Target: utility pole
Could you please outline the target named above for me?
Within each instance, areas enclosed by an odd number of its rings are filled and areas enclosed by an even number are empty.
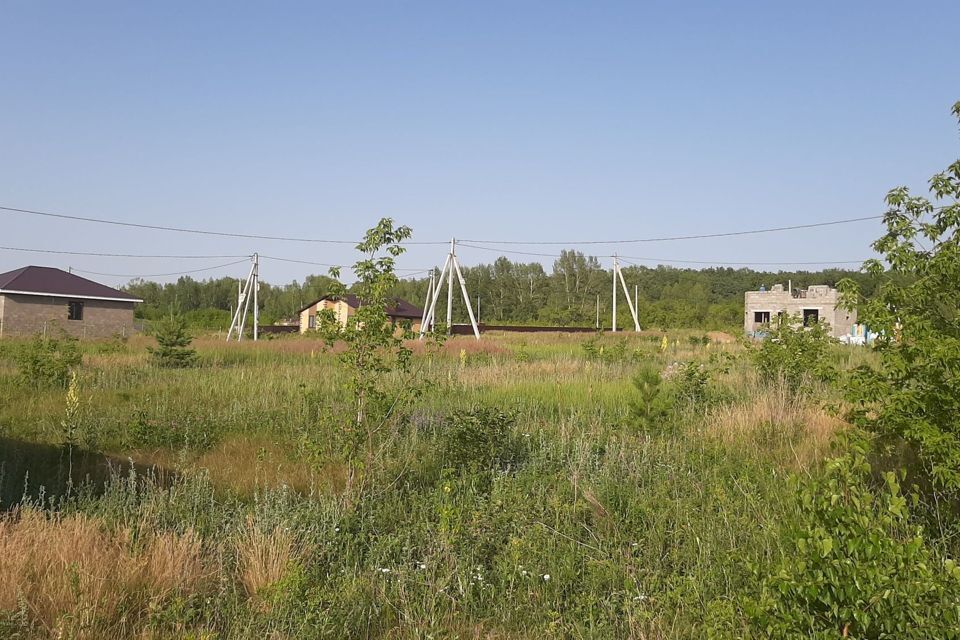
[[[427,311],[421,324],[420,339],[422,339],[428,330],[432,330],[435,325],[437,303],[446,277],[447,293],[447,333],[452,332],[452,307],[454,283],[454,276],[459,282],[461,294],[468,313],[475,337],[479,340],[480,334],[476,319],[471,302],[455,251],[456,247],[456,240],[452,238],[449,252],[432,293]]]
[[[613,267],[612,272],[613,280],[612,303],[612,327],[611,332],[615,333],[617,330],[617,275],[619,268],[619,263],[616,253],[613,257]]]
[[[233,316],[226,340],[230,341],[236,329],[236,341],[242,341],[247,315],[252,297],[254,301],[254,326],[253,333],[255,341],[257,339],[259,315],[256,289],[259,285],[258,272],[258,254],[251,255],[252,262],[250,270],[243,286],[238,282],[238,301],[236,310]]]
[[[259,257],[258,253],[254,253],[253,260],[253,304],[254,308],[253,313],[253,340],[258,341],[259,319],[259,306],[258,301],[259,279]]]
[[[421,332],[426,325],[427,317],[428,313],[427,313],[435,288],[435,280],[436,278],[435,269],[432,269],[430,273],[430,280],[428,286],[420,324]]]
[[[620,267],[618,255],[613,255],[613,309],[612,313],[613,319],[613,326],[612,331],[616,332],[617,312],[617,287],[618,279],[621,286],[634,322],[635,331],[640,332],[640,326],[638,320],[636,304],[632,301]],[[635,292],[638,292],[638,288],[635,288]]]
[[[454,273],[452,267],[448,271],[447,309],[446,314],[447,333],[449,336],[452,332],[453,317],[452,319],[452,308],[454,279]],[[455,260],[455,239],[452,239],[450,252],[451,260],[451,265]]]

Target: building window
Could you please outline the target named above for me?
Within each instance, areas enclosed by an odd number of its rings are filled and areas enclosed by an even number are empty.
[[[811,326],[818,323],[819,319],[819,311],[816,309],[803,309],[803,326]]]
[[[754,314],[754,323],[761,324],[766,324],[770,323],[771,315],[769,311],[755,311]]]
[[[83,311],[84,303],[80,301],[69,301],[68,304],[68,320],[75,320],[79,321],[83,319]]]
[[[316,315],[309,315],[308,318],[308,328],[311,329],[315,329],[316,327]]]

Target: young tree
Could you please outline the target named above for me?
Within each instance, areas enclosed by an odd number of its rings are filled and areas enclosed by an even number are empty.
[[[882,282],[873,296],[866,300],[855,283],[847,279],[841,283],[847,305],[857,307],[859,319],[880,335],[875,346],[880,355],[880,367],[857,369],[848,387],[848,398],[854,405],[850,418],[857,425],[910,444],[936,486],[960,496],[960,316],[960,159],[929,180],[933,200],[912,194],[903,186],[890,191],[886,198],[889,208],[884,218],[887,232],[872,245],[888,264],[888,272],[879,260],[869,260],[864,268]],[[960,101],[953,108],[953,114],[960,120]]]
[[[405,226],[395,227],[392,219],[384,218],[373,228],[367,231],[363,240],[356,248],[366,256],[352,267],[358,281],[352,290],[361,303],[343,327],[329,311],[319,317],[319,330],[329,346],[338,341],[344,343],[347,348],[339,357],[347,372],[346,384],[352,396],[352,428],[348,442],[347,455],[354,464],[357,451],[365,441],[367,467],[371,465],[374,455],[374,442],[376,433],[391,414],[399,397],[388,400],[386,378],[396,372],[409,372],[412,351],[404,346],[404,339],[413,336],[408,327],[394,327],[387,316],[387,306],[391,303],[390,292],[396,286],[395,259],[405,251],[400,243],[411,236],[412,230]],[[339,283],[331,290],[334,296],[344,296],[347,290]],[[330,269],[334,279],[340,276],[339,269]]]
[[[157,365],[162,367],[175,368],[183,368],[195,365],[197,360],[197,352],[189,347],[193,339],[187,332],[185,319],[180,315],[172,315],[156,323],[154,332],[154,336],[158,344],[157,348],[147,347]]]

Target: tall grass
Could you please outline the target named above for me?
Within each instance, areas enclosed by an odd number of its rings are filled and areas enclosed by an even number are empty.
[[[183,534],[159,533],[137,543],[128,530],[108,531],[99,520],[81,514],[59,517],[29,508],[6,516],[0,522],[0,610],[19,613],[26,628],[43,636],[81,638],[130,638],[154,608],[176,597],[188,597],[202,592],[212,576],[197,537],[190,531]]]
[[[756,378],[733,344],[692,345],[684,339],[626,335],[600,339],[615,356],[592,357],[581,347],[587,336],[510,336],[491,341],[454,338],[438,352],[416,353],[415,369],[429,383],[382,432],[377,463],[347,495],[344,460],[336,446],[343,396],[336,361],[313,340],[298,338],[229,346],[214,340],[197,340],[203,366],[193,370],[163,370],[151,367],[137,339],[117,354],[89,351],[79,377],[84,436],[89,447],[174,471],[163,483],[137,472],[112,478],[103,486],[78,486],[70,495],[28,502],[0,524],[0,634],[34,637],[88,637],[359,638],[477,637],[688,638],[747,635],[737,598],[756,586],[751,566],[769,566],[781,556],[781,528],[790,523],[792,494],[785,477],[799,468],[813,473],[840,423],[822,408],[830,389],[804,394]],[[710,362],[719,351],[734,359],[729,371],[712,375],[717,401],[684,412],[681,428],[668,434],[647,434],[631,419],[632,377],[639,363]],[[29,391],[14,385],[12,368],[0,359],[0,427],[9,439],[54,443],[64,410],[63,391]],[[511,453],[508,465],[454,464],[442,452],[450,450],[451,419],[479,405],[510,411],[515,419],[503,444]],[[398,375],[389,381],[397,389],[409,382]]]

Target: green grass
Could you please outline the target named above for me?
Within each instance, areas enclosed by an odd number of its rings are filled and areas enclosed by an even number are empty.
[[[590,336],[497,336],[478,345],[472,338],[451,339],[438,354],[417,354],[414,365],[427,386],[380,437],[376,467],[362,470],[362,489],[344,492],[346,466],[337,445],[346,399],[336,360],[314,341],[296,338],[232,345],[206,339],[197,341],[202,367],[169,371],[150,366],[142,338],[109,352],[88,344],[79,379],[81,402],[80,448],[143,464],[131,479],[123,470],[105,488],[92,485],[40,505],[92,516],[109,530],[130,531],[135,556],[136,540],[165,532],[196,532],[217,579],[197,582],[192,592],[155,593],[129,610],[106,614],[101,629],[113,629],[114,615],[133,621],[112,636],[279,637],[702,638],[708,630],[735,638],[746,633],[738,597],[754,588],[753,565],[770,566],[782,557],[782,530],[790,522],[792,497],[786,478],[798,468],[809,470],[823,452],[804,429],[808,409],[792,405],[772,433],[751,411],[758,395],[771,394],[742,359],[712,378],[726,416],[714,405],[683,413],[678,428],[660,435],[641,433],[631,420],[632,376],[639,362],[709,361],[717,352],[740,355],[739,345],[691,346],[681,334],[662,352],[660,336],[602,337],[605,357],[592,357],[582,345]],[[9,502],[23,492],[22,468],[32,466],[33,489],[62,455],[65,392],[61,388],[38,391],[16,386],[12,360],[0,357],[0,437],[35,446],[28,462],[2,478],[3,498]],[[442,454],[452,418],[478,406],[496,407],[514,415],[508,443],[518,462],[507,468],[452,468]],[[284,550],[280,574],[258,593],[245,588],[253,568],[240,561],[252,527]],[[8,609],[0,621],[28,638],[52,636],[30,612]],[[64,603],[61,622],[81,638],[74,616],[80,603]],[[169,471],[160,483],[144,479],[153,463]],[[719,424],[744,424],[736,433],[718,433]],[[96,453],[79,468],[81,473],[97,467]]]

